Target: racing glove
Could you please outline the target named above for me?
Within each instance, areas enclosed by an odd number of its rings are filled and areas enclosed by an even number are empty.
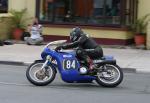
[[[55,48],[56,53],[57,52],[61,50],[62,48],[62,46],[59,46]]]

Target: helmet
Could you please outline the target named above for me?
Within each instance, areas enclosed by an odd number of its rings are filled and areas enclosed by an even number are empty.
[[[74,27],[70,33],[70,39],[72,42],[76,41],[80,38],[83,33],[84,32],[80,29],[82,28],[76,27],[75,28]]]

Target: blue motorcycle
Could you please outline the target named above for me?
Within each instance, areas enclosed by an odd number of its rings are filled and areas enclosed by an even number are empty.
[[[116,64],[116,60],[111,56],[107,56],[100,58],[97,60],[93,60],[95,68],[94,67],[94,72],[90,73],[88,72],[88,68],[82,64],[82,61],[80,61],[76,58],[76,54],[75,50],[65,50],[55,51],[55,49],[58,45],[62,45],[67,41],[65,40],[57,40],[59,41],[54,41],[47,44],[44,48],[41,54],[42,60],[37,60],[29,66],[26,72],[26,76],[29,81],[33,84],[39,86],[43,86],[47,85],[52,82],[55,78],[57,72],[59,72],[61,77],[64,82],[71,83],[91,83],[94,81],[95,81],[100,85],[106,87],[115,87],[119,85],[122,82],[123,78],[123,73],[121,68]]]

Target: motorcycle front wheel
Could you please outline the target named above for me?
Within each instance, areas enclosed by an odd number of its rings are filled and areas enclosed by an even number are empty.
[[[97,73],[97,77],[96,82],[100,85],[106,87],[116,87],[117,86],[122,82],[123,78],[123,72],[121,68],[117,65],[106,64],[102,66],[101,66],[98,72]]]
[[[43,66],[44,61],[37,61],[33,63],[27,68],[26,75],[26,76],[29,81],[30,82],[35,85],[38,86],[45,86],[52,82],[55,78],[56,74],[56,70],[50,65],[47,66],[43,69],[40,68]]]

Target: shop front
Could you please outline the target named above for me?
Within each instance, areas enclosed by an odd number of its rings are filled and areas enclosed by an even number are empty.
[[[36,0],[36,15],[39,19],[41,23],[45,24],[46,28],[45,29],[45,39],[48,40],[52,39],[57,39],[58,37],[65,38],[69,35],[69,33],[70,29],[76,26],[79,26],[84,29],[86,33],[88,33],[93,37],[100,43],[105,44],[117,44],[124,45],[132,43],[132,41],[133,35],[127,31],[127,26],[131,24],[137,16],[137,0]]]
[[[22,0],[20,3],[20,0],[8,0],[12,2],[10,3],[9,4],[9,9],[14,8],[19,9],[22,7],[27,8],[29,15],[30,16],[34,16],[38,17],[39,21],[44,25],[44,29],[43,32],[45,40],[67,39],[70,31],[73,27],[78,26],[82,28],[85,32],[91,35],[91,37],[95,38],[99,43],[104,44],[108,44],[125,45],[129,44],[133,42],[133,34],[128,31],[128,26],[133,23],[135,19],[139,16],[138,7],[138,0],[31,0]],[[14,4],[15,1],[18,1],[17,4]],[[17,7],[18,4],[18,8]]]

